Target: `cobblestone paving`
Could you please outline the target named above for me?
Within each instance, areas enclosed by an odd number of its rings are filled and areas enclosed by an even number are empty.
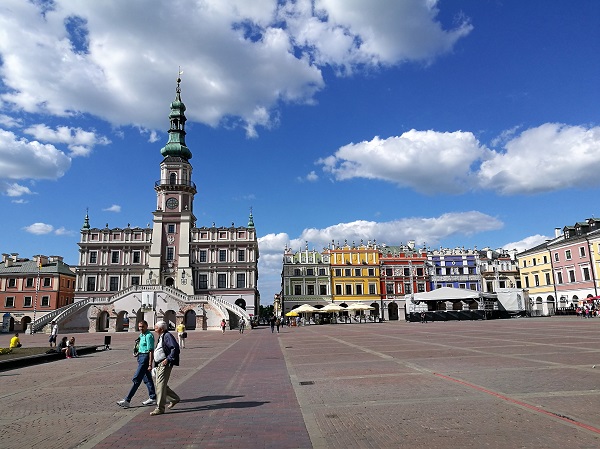
[[[175,367],[170,384],[183,401],[163,416],[150,417],[151,408],[140,405],[147,392],[143,384],[127,410],[115,405],[128,391],[136,363],[130,352],[135,333],[112,334],[111,349],[74,359],[0,372],[0,447],[8,449],[28,447],[61,448],[179,447],[184,448],[428,448],[579,449],[600,447],[600,320],[556,317],[491,321],[418,323],[395,322],[283,328],[279,335],[261,327],[241,335],[236,332],[190,332],[180,367]],[[77,334],[78,344],[103,344],[104,334]],[[22,335],[22,342],[29,346],[47,346],[46,335]],[[9,340],[10,334],[0,335],[0,347]]]

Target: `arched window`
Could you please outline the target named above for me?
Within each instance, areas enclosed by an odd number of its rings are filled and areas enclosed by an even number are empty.
[[[170,175],[169,184],[171,185],[175,185],[177,180],[177,176],[176,173],[171,173]]]

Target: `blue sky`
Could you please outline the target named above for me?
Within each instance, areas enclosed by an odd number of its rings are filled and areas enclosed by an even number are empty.
[[[63,255],[67,263],[77,264],[79,232],[87,209],[93,227],[147,226],[155,203],[154,182],[159,178],[160,150],[167,138],[169,104],[173,100],[178,69],[182,69],[182,97],[188,110],[187,143],[192,152],[193,178],[198,188],[194,210],[199,226],[245,225],[252,207],[260,245],[259,284],[263,303],[269,303],[279,288],[283,246],[322,248],[332,241],[374,240],[391,245],[413,240],[431,247],[486,247],[524,250],[553,235],[555,229],[596,215],[600,180],[600,2],[593,0],[572,1],[296,0],[164,1],[4,0],[0,3],[0,199],[2,210],[0,249],[4,253]]]

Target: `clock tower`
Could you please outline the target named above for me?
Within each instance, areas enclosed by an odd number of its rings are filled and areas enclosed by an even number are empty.
[[[193,203],[196,187],[192,180],[192,167],[189,161],[193,156],[185,142],[185,112],[186,108],[181,99],[180,79],[178,77],[175,100],[171,103],[169,116],[170,124],[168,142],[160,151],[164,158],[160,165],[160,179],[154,184],[157,197],[157,205],[153,215],[152,243],[149,255],[149,264],[143,275],[143,283],[171,286],[190,295],[194,294],[190,261],[190,240],[191,230],[195,225],[196,219],[193,213]]]

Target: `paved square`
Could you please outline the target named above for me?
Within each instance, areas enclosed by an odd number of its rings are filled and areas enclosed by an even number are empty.
[[[174,368],[171,385],[183,401],[163,416],[149,417],[152,408],[140,405],[147,392],[143,384],[127,410],[115,405],[127,393],[136,364],[130,350],[136,334],[112,334],[112,350],[69,360],[0,372],[0,425],[2,430],[0,447],[89,448],[151,447],[156,448],[445,448],[549,448],[600,448],[600,319],[579,319],[574,316],[486,321],[418,323],[392,322],[283,328],[278,335],[263,327],[240,334],[236,332],[190,332],[180,367]],[[104,334],[77,334],[78,344],[103,344]],[[27,346],[46,346],[46,335],[24,335],[22,341]]]

